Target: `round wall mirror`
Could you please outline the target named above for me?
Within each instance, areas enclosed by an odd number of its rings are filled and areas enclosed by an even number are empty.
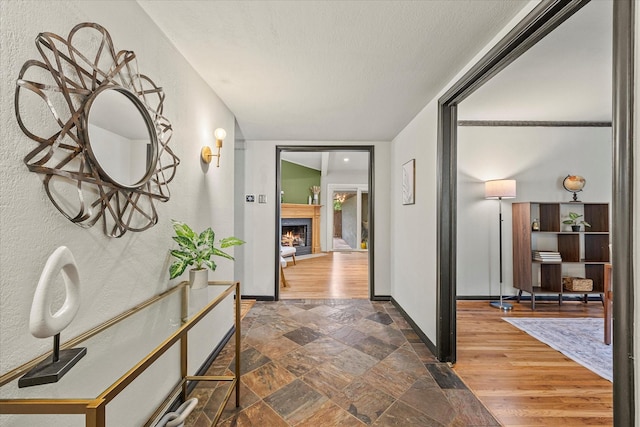
[[[90,156],[102,177],[111,182],[125,188],[136,188],[144,184],[153,175],[158,155],[158,142],[155,127],[147,109],[135,94],[123,88],[105,86],[95,91],[85,104],[85,122],[84,127],[86,145]]]
[[[43,60],[30,60],[24,63],[17,78],[14,105],[18,124],[23,132],[38,144],[23,159],[30,171],[40,174],[47,195],[53,204],[67,219],[82,227],[91,227],[100,221],[107,236],[120,237],[128,231],[141,232],[158,223],[158,214],[154,203],[168,201],[170,197],[168,185],[173,179],[180,161],[168,145],[174,130],[164,114],[165,91],[145,75],[139,73],[135,52],[128,50],[116,50],[108,31],[97,23],[82,23],[74,26],[66,39],[53,33],[43,32],[36,37],[36,44]],[[21,112],[29,112],[27,117],[37,117],[49,110],[52,120],[24,121]]]

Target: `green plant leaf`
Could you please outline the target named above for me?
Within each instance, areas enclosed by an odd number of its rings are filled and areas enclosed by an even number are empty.
[[[171,255],[185,262],[186,262],[190,265],[192,264],[194,259],[193,254],[182,250],[178,250],[176,249],[170,251]]]
[[[203,261],[209,260],[215,253],[214,252],[215,248],[206,248],[200,252],[197,258],[197,262],[201,265]]]
[[[213,260],[208,259],[203,261],[203,264],[209,268],[210,270],[215,271],[217,266]]]
[[[176,260],[170,267],[170,279],[173,279],[181,275],[186,269],[189,264],[181,260]]]
[[[238,246],[243,244],[247,242],[232,236],[231,237],[223,238],[220,243],[221,248],[225,248],[233,246]]]
[[[218,256],[232,260],[235,260],[232,256],[215,247],[215,234],[210,226],[199,234],[186,224],[178,221],[172,220],[176,235],[171,237],[181,247],[170,251],[171,255],[177,259],[170,267],[170,276],[172,279],[183,274],[187,267],[191,265],[199,269],[206,267],[214,271],[217,267],[215,262],[211,258],[214,256]],[[227,237],[220,241],[221,248],[235,246],[244,244],[245,242],[235,237]]]
[[[214,248],[214,253],[217,257],[218,256],[232,260],[234,260],[234,257],[220,250],[221,249]]]
[[[177,235],[179,236],[173,236],[173,240],[177,242],[180,246],[182,248],[184,248],[192,251],[196,251],[197,247],[193,240],[185,236]]]
[[[578,218],[582,217],[584,215],[574,212],[570,212],[568,213],[569,219],[563,220],[562,223],[565,224],[571,225],[588,224],[584,221],[578,221]],[[586,225],[589,226],[590,228],[590,225]]]
[[[181,236],[186,237],[190,239],[193,239],[196,235],[196,234],[187,224],[178,221],[172,220],[174,231],[175,231],[177,236]]]
[[[212,247],[214,243],[215,238],[215,234],[211,228],[210,227],[205,230],[199,235],[199,240],[201,244],[207,244],[207,245]]]

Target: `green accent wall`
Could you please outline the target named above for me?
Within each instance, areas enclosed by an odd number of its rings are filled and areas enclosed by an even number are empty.
[[[313,194],[310,190],[310,186],[320,186],[321,182],[321,172],[317,170],[282,160],[281,165],[281,187],[284,192],[284,203],[289,203],[308,204],[308,196]],[[322,200],[323,193],[319,193],[320,200]]]

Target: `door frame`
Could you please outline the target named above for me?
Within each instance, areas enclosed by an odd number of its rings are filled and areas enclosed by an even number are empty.
[[[368,201],[369,211],[369,239],[368,262],[369,299],[373,301],[382,300],[388,300],[388,297],[375,295],[374,257],[375,251],[375,199],[374,170],[375,158],[374,154],[375,148],[373,145],[276,145],[276,164],[275,215],[274,256],[275,269],[274,280],[274,297],[277,302],[279,299],[280,277],[280,248],[281,230],[280,226],[281,220],[281,153],[294,151],[299,152],[318,152],[331,151],[354,152],[367,152],[369,156],[368,169],[368,177],[369,197]]]
[[[633,247],[634,225],[633,198],[634,190],[633,115],[634,71],[634,0],[613,0],[613,115],[612,120],[613,142],[612,229],[612,248],[615,270],[612,284],[617,303],[613,306],[614,322],[613,335],[614,372],[613,379],[614,422],[616,426],[632,426],[635,420],[634,345],[634,302]],[[437,244],[438,248],[437,273],[437,357],[441,362],[456,362],[456,254],[457,198],[456,188],[457,162],[457,105],[589,2],[589,0],[542,0],[537,6],[448,90],[438,101],[438,193]]]
[[[357,217],[357,232],[358,240],[361,240],[362,234],[362,217],[361,209],[362,203],[362,194],[368,194],[368,186],[364,184],[327,184],[328,194],[327,196],[331,198],[332,194],[338,191],[355,191],[357,199],[357,210],[358,208]],[[333,236],[333,208],[328,199],[325,210],[327,215],[326,225],[327,223],[327,229],[325,234],[327,239],[328,245],[331,249],[327,248],[327,251],[336,251],[333,247],[331,240]],[[359,246],[351,249],[351,251],[360,252],[364,252]]]

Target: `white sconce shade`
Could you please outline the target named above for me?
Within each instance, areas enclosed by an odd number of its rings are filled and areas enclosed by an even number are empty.
[[[485,182],[485,199],[511,199],[516,197],[516,180],[491,180]]]
[[[217,128],[214,132],[215,139],[218,140],[223,141],[226,137],[227,133],[226,132],[223,128]]]

